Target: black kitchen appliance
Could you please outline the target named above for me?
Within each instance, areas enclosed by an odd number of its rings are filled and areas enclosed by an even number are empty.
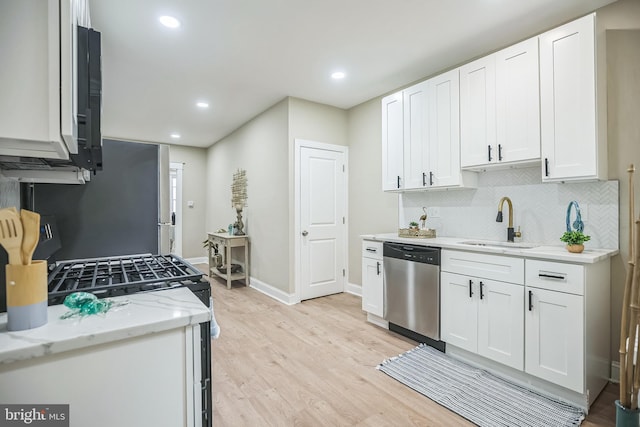
[[[102,169],[101,109],[102,84],[101,61],[101,34],[93,29],[77,26],[77,42],[78,58],[77,73],[78,79],[77,84],[78,102],[77,106],[78,132],[78,154],[71,154],[71,159],[75,165],[95,172]]]
[[[101,298],[162,290],[178,287],[188,287],[208,308],[212,306],[210,283],[201,272],[184,260],[174,255],[137,254],[133,255],[71,260],[57,262],[49,274],[48,279],[49,305],[61,304],[66,296],[74,292],[90,292]],[[211,352],[211,323],[201,323],[201,351],[202,425],[212,427],[212,397]]]

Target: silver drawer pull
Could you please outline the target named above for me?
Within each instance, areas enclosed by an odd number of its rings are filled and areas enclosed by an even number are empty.
[[[557,273],[543,272],[539,272],[538,276],[541,278],[549,279],[562,280],[566,280],[566,274]]]

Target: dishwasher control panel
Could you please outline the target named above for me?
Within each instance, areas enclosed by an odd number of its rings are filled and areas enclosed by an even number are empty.
[[[391,258],[402,259],[409,261],[429,264],[440,265],[440,248],[429,247],[427,246],[414,245],[390,243],[385,243],[383,249],[383,256]]]

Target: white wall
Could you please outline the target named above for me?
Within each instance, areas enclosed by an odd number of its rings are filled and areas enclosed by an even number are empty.
[[[207,252],[203,247],[202,242],[207,238],[206,219],[207,195],[207,149],[203,148],[174,145],[170,145],[170,162],[183,163],[182,224],[182,258],[196,258],[207,256]],[[188,201],[194,201],[193,207],[186,206]]]

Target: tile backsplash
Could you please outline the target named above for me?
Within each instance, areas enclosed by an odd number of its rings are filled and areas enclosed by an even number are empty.
[[[479,173],[478,188],[404,193],[399,195],[399,227],[404,228],[412,221],[418,222],[425,206],[429,214],[436,207],[440,217],[428,216],[426,227],[436,229],[438,236],[460,237],[474,239],[507,240],[508,208],[505,202],[503,209],[503,223],[495,222],[500,199],[505,195],[512,200],[514,209],[514,228],[521,227],[522,237],[519,241],[550,245],[563,245],[558,239],[566,229],[565,221],[567,206],[573,199],[579,203],[585,228],[584,233],[592,237],[587,246],[593,248],[618,248],[619,190],[618,181],[579,183],[541,183],[540,167],[491,171]],[[572,212],[572,222],[576,212]]]

